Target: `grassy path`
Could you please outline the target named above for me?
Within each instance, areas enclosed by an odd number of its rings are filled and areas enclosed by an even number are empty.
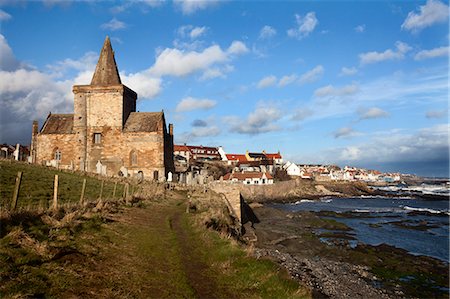
[[[302,298],[309,297],[309,293],[288,277],[287,272],[271,261],[251,258],[241,249],[228,240],[221,239],[216,233],[192,225],[195,215],[185,213],[185,204],[186,194],[173,192],[164,200],[147,202],[144,207],[129,207],[120,209],[118,213],[110,213],[101,217],[94,214],[85,222],[77,226],[62,226],[50,227],[43,224],[20,224],[18,237],[14,239],[12,235],[5,235],[0,241],[0,264],[7,267],[6,271],[0,270],[0,298],[32,297],[51,298]],[[50,252],[57,249],[61,253],[48,258],[36,251],[43,248]],[[20,241],[23,235],[29,240],[28,245]],[[48,236],[41,233],[48,230]]]

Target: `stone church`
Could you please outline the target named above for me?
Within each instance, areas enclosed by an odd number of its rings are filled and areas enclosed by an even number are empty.
[[[38,127],[38,122],[34,120],[32,130],[31,155],[32,162],[56,167],[97,173],[110,176],[142,176],[146,179],[163,181],[167,176],[169,172],[174,172],[173,154],[173,125],[170,123],[167,130],[164,112],[136,112],[137,93],[122,84],[114,56],[109,37],[106,38],[90,85],[73,85],[74,101],[74,114],[49,114],[40,131]]]

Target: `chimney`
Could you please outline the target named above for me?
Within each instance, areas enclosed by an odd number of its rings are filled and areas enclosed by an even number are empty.
[[[36,120],[34,120],[32,126],[32,136],[33,136],[37,135],[38,131],[38,121]]]
[[[173,136],[173,124],[169,124],[169,135]]]

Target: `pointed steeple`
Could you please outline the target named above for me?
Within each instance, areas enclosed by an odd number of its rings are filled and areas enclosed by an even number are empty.
[[[107,36],[104,42],[96,68],[96,69],[91,82],[91,85],[98,86],[104,86],[121,84],[121,80],[119,74],[111,44],[109,37]]]

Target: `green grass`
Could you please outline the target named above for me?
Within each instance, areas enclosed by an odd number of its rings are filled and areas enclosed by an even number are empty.
[[[86,178],[85,200],[93,200],[99,198],[101,187],[101,180],[91,176],[84,175],[81,173],[75,173],[64,171],[60,171],[54,168],[35,165],[30,165],[26,163],[4,160],[0,160],[0,180],[1,184],[0,193],[0,207],[5,208],[10,206],[17,174],[19,171],[23,172],[21,185],[20,187],[17,206],[20,208],[29,206],[38,207],[49,207],[53,199],[54,181],[55,174],[58,174],[59,178],[58,199],[61,204],[73,202],[78,202],[80,199],[83,182]],[[112,198],[115,183],[110,180],[105,180],[102,194],[102,198]],[[122,198],[124,186],[123,183],[118,183],[116,189],[115,198]]]
[[[242,248],[236,243],[222,237],[216,231],[205,231],[201,228],[196,228],[192,223],[192,219],[184,217],[183,221],[185,229],[189,231],[190,237],[189,242],[192,242],[192,247],[198,249],[196,253],[204,260],[205,264],[214,265],[209,269],[211,277],[215,277],[216,281],[221,288],[232,294],[239,294],[239,298],[310,298],[309,291],[305,288],[301,287],[298,282],[291,279],[287,271],[271,260],[265,259],[256,259],[252,257]]]

